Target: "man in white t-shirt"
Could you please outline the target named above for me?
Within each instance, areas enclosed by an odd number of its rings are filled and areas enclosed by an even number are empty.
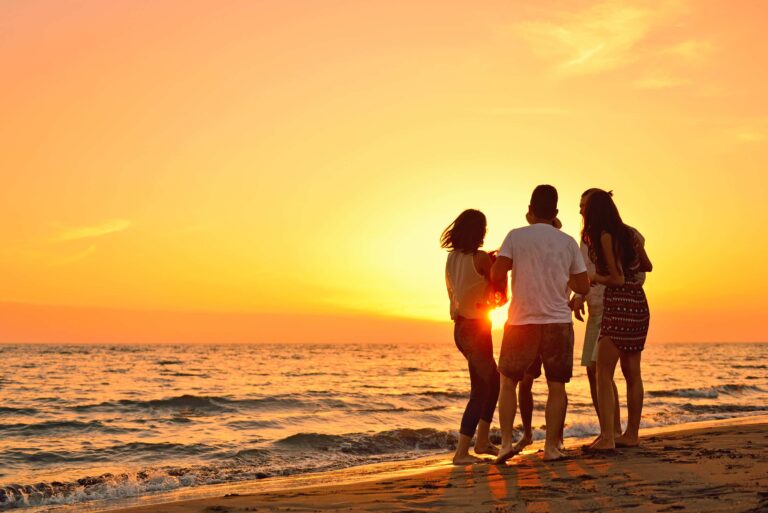
[[[586,295],[590,286],[585,264],[576,240],[551,225],[557,214],[557,190],[549,185],[540,185],[533,191],[528,212],[530,225],[510,231],[504,240],[491,272],[491,278],[496,290],[506,292],[508,271],[511,271],[512,296],[499,359],[501,386],[498,409],[502,435],[502,445],[496,463],[502,463],[515,454],[512,437],[516,408],[516,389],[525,372],[538,357],[543,364],[548,386],[548,397],[545,414],[547,429],[544,453],[544,460],[556,460],[565,456],[559,449],[559,431],[564,421],[567,401],[565,386],[572,376],[574,339],[569,300],[570,290]]]

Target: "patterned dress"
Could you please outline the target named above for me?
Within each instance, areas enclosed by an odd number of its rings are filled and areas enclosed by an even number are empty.
[[[624,271],[625,284],[621,286],[606,286],[603,300],[604,310],[599,338],[609,337],[619,350],[631,352],[643,351],[649,326],[650,314],[647,300],[641,281],[638,277],[641,266],[640,260],[637,256]],[[590,247],[590,255],[596,263],[597,273],[603,275],[608,275],[607,266],[604,261],[598,261],[596,252]],[[638,251],[641,243],[634,230],[630,230],[633,244]]]

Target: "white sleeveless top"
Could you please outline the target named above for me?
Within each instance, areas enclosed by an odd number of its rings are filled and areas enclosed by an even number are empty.
[[[490,288],[487,279],[477,272],[474,263],[474,257],[472,253],[465,253],[458,251],[453,251],[448,254],[446,266],[446,282],[450,303],[450,311],[451,319],[456,320],[458,316],[471,319],[481,318],[487,316],[487,301]]]

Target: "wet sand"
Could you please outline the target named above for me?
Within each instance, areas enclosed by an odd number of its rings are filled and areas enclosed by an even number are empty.
[[[450,466],[448,456],[417,471],[382,474],[367,481],[276,490],[252,494],[231,493],[224,496],[114,510],[123,513],[355,512],[447,512],[472,513],[629,511],[634,512],[768,512],[768,419],[762,416],[754,419],[735,419],[685,427],[677,430],[663,429],[644,431],[640,448],[621,449],[621,454],[610,456],[583,453],[578,444],[568,448],[569,460],[544,463],[537,445],[501,466],[486,463],[463,467]]]

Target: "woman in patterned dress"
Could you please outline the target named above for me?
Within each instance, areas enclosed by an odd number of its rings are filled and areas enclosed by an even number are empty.
[[[593,282],[605,285],[603,305],[604,309],[598,344],[597,369],[597,392],[600,427],[600,435],[588,449],[613,451],[617,447],[630,447],[638,445],[638,435],[644,392],[641,371],[641,353],[644,347],[650,319],[648,304],[639,274],[652,271],[652,265],[635,230],[624,224],[612,197],[604,191],[596,191],[589,196],[585,210],[582,239],[589,249],[590,256],[596,266],[596,273],[592,278]],[[627,384],[627,397],[628,419],[625,432],[617,437],[614,432],[614,413],[616,400],[612,383],[616,365],[619,361]]]

